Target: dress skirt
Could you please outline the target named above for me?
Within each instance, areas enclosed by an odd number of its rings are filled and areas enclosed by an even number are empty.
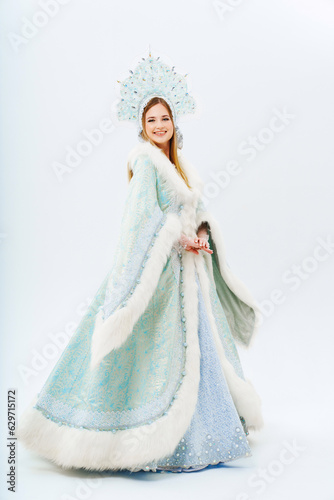
[[[252,455],[247,439],[248,431],[246,425],[240,418],[234,404],[220,364],[211,328],[207,314],[197,272],[196,270],[196,279],[198,287],[199,313],[198,334],[201,354],[200,365],[200,380],[197,404],[189,427],[177,446],[173,454],[161,460],[151,462],[131,472],[142,471],[152,471],[187,472],[196,471],[208,467],[215,467],[225,462]],[[229,328],[226,320],[223,328]],[[243,369],[239,365],[239,371]]]

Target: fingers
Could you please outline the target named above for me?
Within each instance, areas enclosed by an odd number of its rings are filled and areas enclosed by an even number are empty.
[[[202,248],[203,244],[203,240],[200,238],[194,238],[193,240],[194,244],[194,247],[198,248]]]
[[[196,254],[197,255],[199,254],[198,250],[195,248],[198,248],[205,251],[210,254],[214,253],[213,252],[211,249],[206,247],[207,246],[199,247],[187,246],[185,249],[185,250],[190,251]]]
[[[195,238],[195,243],[197,239],[197,243],[199,247],[200,248],[209,248],[209,242],[204,238]]]
[[[188,243],[186,247],[184,248],[188,251],[190,251],[198,255],[199,253],[196,249],[200,249],[205,251],[210,254],[214,253],[213,252],[209,247],[209,243],[207,239],[203,238],[196,237],[194,238],[188,238]]]

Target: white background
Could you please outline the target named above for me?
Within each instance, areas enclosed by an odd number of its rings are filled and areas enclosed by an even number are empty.
[[[333,405],[331,393],[333,338],[333,245],[324,246],[324,241],[334,241],[333,217],[334,43],[334,5],[330,0],[225,0],[218,7],[212,0],[126,1],[64,0],[57,13],[27,37],[19,39],[32,21],[41,23],[42,1],[1,2],[1,202],[0,249],[3,266],[2,286],[2,426],[5,430],[7,388],[17,388],[19,415],[48,377],[62,350],[51,343],[49,335],[61,332],[69,336],[109,270],[127,189],[126,156],[137,141],[136,130],[114,122],[114,127],[78,166],[58,179],[53,168],[56,161],[64,164],[67,147],[76,148],[87,130],[97,129],[102,119],[111,118],[110,107],[118,96],[117,80],[127,74],[136,59],[147,56],[150,44],[153,54],[167,57],[187,78],[200,107],[197,116],[180,124],[184,135],[184,154],[194,164],[206,184],[208,207],[221,224],[229,265],[265,307],[265,319],[251,351],[240,351],[245,372],[262,397],[266,429],[249,437],[254,456],[219,468],[189,474],[105,473],[98,483],[87,483],[87,479],[98,476],[81,471],[63,471],[18,445],[18,491],[14,497],[21,500],[81,498],[102,499],[122,493],[122,498],[205,498],[210,487],[210,498],[226,500],[333,499]],[[226,174],[230,161],[238,162],[238,171],[221,188],[212,180],[217,173]],[[6,453],[4,436],[2,443],[1,499],[15,498],[5,490]],[[277,111],[288,115],[280,131],[269,131]],[[252,156],[245,154],[245,145],[256,137],[259,145]],[[286,446],[298,446],[288,463],[281,463]],[[251,483],[265,473],[261,488]]]

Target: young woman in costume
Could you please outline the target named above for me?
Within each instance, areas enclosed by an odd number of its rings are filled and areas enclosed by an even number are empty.
[[[118,119],[138,122],[140,141],[127,156],[129,184],[120,231],[111,268],[59,360],[41,390],[19,420],[18,437],[26,446],[61,466],[97,470],[163,471],[188,472],[210,467],[252,455],[247,436],[250,430],[259,430],[263,425],[260,399],[252,384],[244,375],[235,343],[248,348],[258,328],[260,316],[258,305],[246,287],[233,273],[226,262],[223,241],[218,222],[205,207],[202,198],[203,183],[195,169],[181,154],[182,136],[177,123],[178,116],[195,111],[195,102],[188,93],[185,78],[152,55],[142,61],[121,84],[121,98],[117,105]]]

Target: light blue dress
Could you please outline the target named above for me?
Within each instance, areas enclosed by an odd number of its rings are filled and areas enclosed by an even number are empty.
[[[199,301],[199,327],[198,332],[201,352],[200,381],[197,405],[189,427],[172,455],[162,460],[149,463],[141,470],[146,470],[176,472],[186,472],[197,471],[207,467],[218,466],[222,463],[244,457],[248,457],[252,455],[247,439],[248,432],[244,419],[240,419],[230,394],[226,381],[222,372],[213,339],[199,282],[197,277]],[[238,369],[242,372],[240,364]]]

